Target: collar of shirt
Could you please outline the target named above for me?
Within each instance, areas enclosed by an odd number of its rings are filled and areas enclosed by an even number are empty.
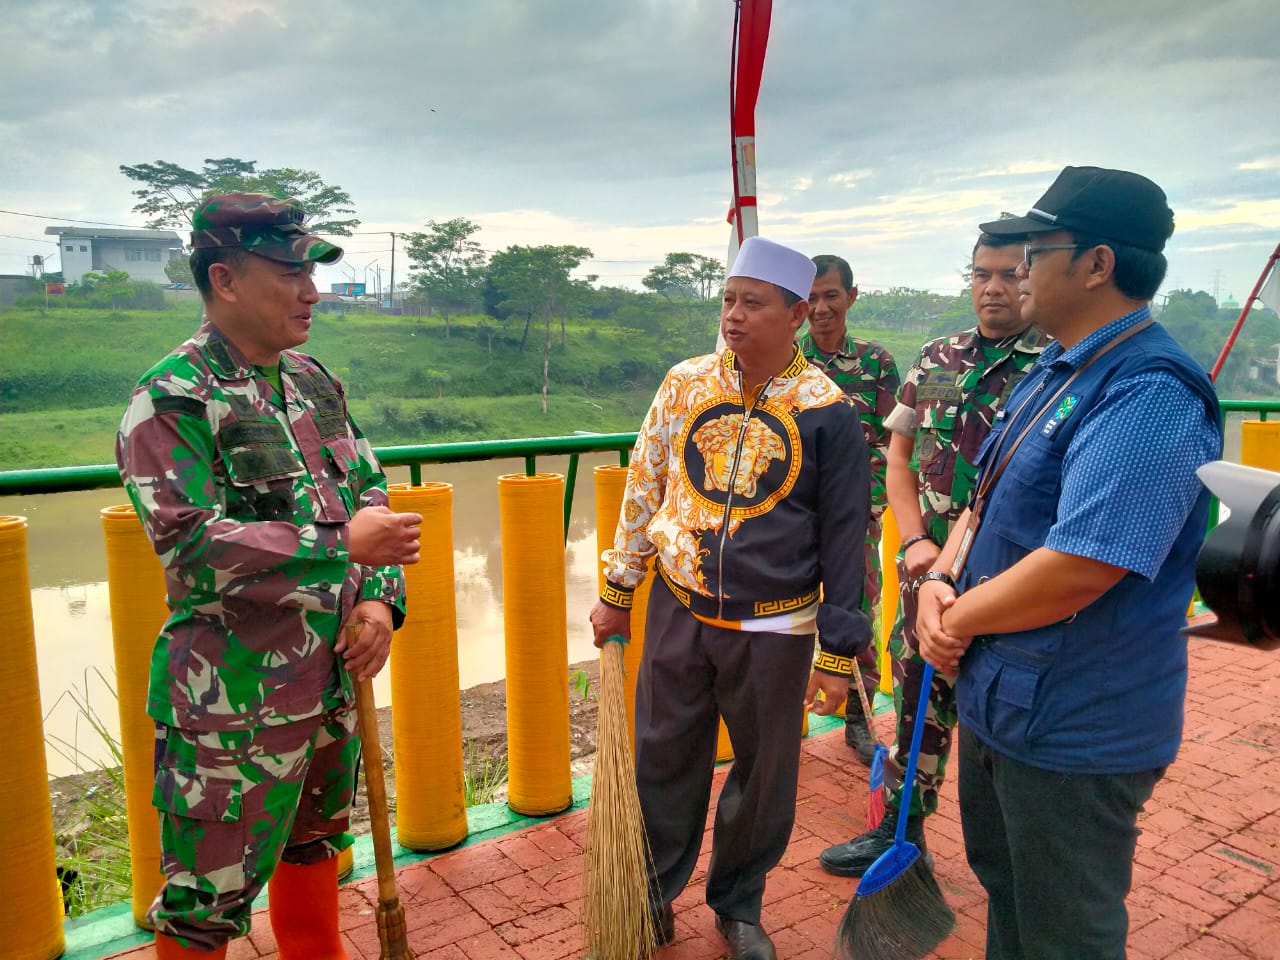
[[[801,353],[809,357],[819,357],[828,363],[837,359],[849,359],[856,358],[857,354],[852,335],[847,333],[844,339],[843,348],[829,355],[819,347],[813,339],[810,333],[806,332],[801,338],[798,344]]]
[[[1064,350],[1061,344],[1054,340],[1044,348],[1036,366],[1047,368],[1059,363],[1075,370],[1099,349],[1125,331],[1151,318],[1149,305],[1145,305],[1109,323],[1090,334],[1068,350]]]

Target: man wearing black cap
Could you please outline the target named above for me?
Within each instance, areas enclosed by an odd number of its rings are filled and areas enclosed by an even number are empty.
[[[1173,231],[1173,217],[1161,188],[1135,173],[1068,166],[1026,217],[981,224],[988,234],[1028,234],[1019,288],[1023,317],[1056,339],[1012,394],[978,455],[978,489],[934,567],[915,581],[921,654],[942,671],[957,674],[956,693],[961,724],[959,794],[967,857],[988,895],[987,958],[1124,958],[1128,923],[1124,902],[1131,880],[1137,816],[1180,745],[1187,662],[1186,643],[1179,633],[1194,583],[1194,561],[1206,528],[1209,497],[1194,471],[1221,454],[1217,398],[1205,373],[1151,317],[1148,304],[1165,275],[1164,244]]]
[[[341,386],[316,360],[290,349],[306,341],[318,296],[312,275],[316,262],[333,262],[343,251],[305,230],[301,204],[260,194],[232,194],[208,198],[194,217],[192,271],[204,303],[205,318],[196,334],[146,373],[131,398],[117,440],[117,462],[130,499],[164,564],[170,613],[153,650],[147,710],[157,727],[154,803],[160,811],[163,885],[149,912],[159,959],[225,957],[229,939],[248,933],[252,901],[269,879],[271,922],[281,960],[345,960],[337,913],[337,854],[346,847],[358,747],[354,733],[353,680],[371,678],[387,659],[392,630],[404,620],[403,564],[417,562],[420,516],[389,511],[385,479],[368,443],[348,415]]]

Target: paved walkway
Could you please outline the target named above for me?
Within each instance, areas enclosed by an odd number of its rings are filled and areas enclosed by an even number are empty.
[[[1280,654],[1195,641],[1192,645],[1192,671],[1187,703],[1186,739],[1178,760],[1157,788],[1143,821],[1130,908],[1129,955],[1136,960],[1277,960],[1280,956]],[[580,889],[585,811],[579,810],[503,836],[409,865],[399,871],[400,892],[407,908],[410,944],[419,958],[443,960],[558,960],[583,956],[574,910]],[[828,960],[835,929],[857,881],[829,877],[816,866],[817,852],[862,830],[866,772],[854,764],[838,730],[829,729],[806,740],[803,753],[796,827],[784,861],[769,877],[763,917],[783,960]],[[937,958],[982,958],[986,896],[965,863],[953,783],[946,784],[939,813],[928,821],[928,839],[940,884],[957,915],[957,929],[935,954]],[[709,833],[698,872],[677,905],[677,941],[658,954],[659,960],[709,960],[725,955],[701,888],[709,844]],[[374,918],[376,882],[371,877],[348,884],[341,893],[342,926],[352,960],[376,960],[379,950]],[[256,916],[252,936],[232,944],[231,960],[275,960],[277,950],[264,912]],[[115,956],[149,960],[155,953],[148,944]],[[876,718],[882,741],[890,734],[891,714]]]

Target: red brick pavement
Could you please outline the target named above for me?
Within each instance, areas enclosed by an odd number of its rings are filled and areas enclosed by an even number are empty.
[[[1193,641],[1185,743],[1178,760],[1156,790],[1143,819],[1130,904],[1129,955],[1136,960],[1275,960],[1280,957],[1280,655]],[[580,889],[585,811],[578,811],[494,840],[416,863],[399,871],[399,887],[407,909],[410,944],[419,957],[449,960],[558,960],[583,956],[575,911]],[[867,781],[837,732],[815,736],[804,743],[795,831],[783,862],[769,876],[763,920],[784,960],[829,960],[834,932],[857,881],[829,877],[817,867],[816,854],[826,845],[847,839],[862,830]],[[953,781],[946,784],[938,813],[927,824],[938,880],[957,916],[956,931],[933,956],[942,960],[982,957],[985,933],[985,895],[965,863]],[[677,940],[658,955],[659,960],[711,960],[725,955],[702,891],[710,840],[708,835],[696,874],[677,904]],[[375,925],[376,881],[371,878],[342,888],[342,933],[352,960],[376,960],[379,951]],[[275,960],[277,953],[266,915],[257,914],[252,935],[231,945],[230,960]],[[118,956],[139,960],[155,956],[149,944]],[[882,740],[890,734],[892,716],[876,718]]]

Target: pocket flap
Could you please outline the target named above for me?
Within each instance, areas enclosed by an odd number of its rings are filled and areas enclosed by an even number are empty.
[[[1028,710],[1032,708],[1039,677],[1039,670],[1010,662],[1005,662],[1000,673],[996,695],[1003,702]]]
[[[242,803],[241,784],[236,780],[212,777],[196,773],[187,773],[167,767],[157,769],[152,804],[159,810],[190,819],[205,821],[234,822],[240,820]]]

